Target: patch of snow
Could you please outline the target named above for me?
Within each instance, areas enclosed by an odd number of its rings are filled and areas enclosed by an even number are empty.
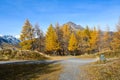
[[[14,37],[18,39],[20,38],[20,35],[15,35]]]
[[[0,34],[0,38],[1,37],[4,35]]]

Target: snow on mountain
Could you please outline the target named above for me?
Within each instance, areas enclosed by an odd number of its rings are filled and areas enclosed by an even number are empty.
[[[5,43],[12,44],[13,45],[17,45],[20,41],[20,40],[10,35],[2,35],[4,36],[0,36],[0,44]]]
[[[20,35],[15,35],[15,38],[18,38],[16,39],[20,38]]]
[[[0,36],[4,36],[2,35],[0,34]]]

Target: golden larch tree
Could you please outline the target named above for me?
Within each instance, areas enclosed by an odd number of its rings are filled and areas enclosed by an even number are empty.
[[[95,51],[97,47],[97,42],[98,34],[96,33],[98,33],[96,29],[96,27],[94,27],[94,28],[91,32],[91,37],[89,43],[90,43],[90,47],[92,51]]]
[[[82,35],[82,41],[83,39],[82,44],[84,54],[85,53],[89,53],[90,49],[90,45],[89,42],[91,37],[90,30],[88,26],[85,26],[87,27],[83,30]]]
[[[112,48],[115,50],[116,50],[120,49],[120,19],[118,23],[116,26],[116,32],[114,32],[112,44]]]
[[[23,49],[27,50],[31,50],[32,48],[33,40],[33,36],[34,34],[33,33],[34,31],[28,19],[26,20],[21,32],[20,39],[21,40],[20,44],[22,48]]]
[[[110,50],[111,48],[112,35],[112,33],[110,33],[109,28],[108,26],[107,29],[104,33],[103,36],[103,45],[104,43],[103,47],[104,45],[103,49],[106,50]]]
[[[45,38],[45,47],[46,51],[50,51],[50,52],[58,50],[60,48],[57,35],[54,28],[53,29],[52,23],[48,28]]]
[[[70,26],[68,24],[64,24],[61,28],[63,36],[62,43],[63,54],[69,53],[68,52],[68,42],[70,37],[71,31]]]
[[[71,32],[70,27],[68,24],[64,24],[62,28],[63,36],[63,38],[66,40],[64,41],[68,41],[70,37]]]
[[[77,41],[76,37],[74,33],[72,33],[70,37],[68,48],[69,51],[75,51],[77,49],[78,45],[77,46]]]

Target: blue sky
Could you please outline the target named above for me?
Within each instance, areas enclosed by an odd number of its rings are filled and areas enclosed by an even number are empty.
[[[23,25],[26,19],[28,18],[33,26],[37,23],[39,24],[42,30],[46,31],[46,30],[50,23],[55,24],[58,22],[59,24],[63,24],[69,21],[71,21],[77,24],[79,24],[83,26],[84,28],[87,24],[88,25],[91,27],[96,26],[100,26],[102,30],[105,30],[107,25],[110,27],[110,30],[115,30],[115,26],[117,23],[119,19],[120,15],[120,0],[0,0],[0,34],[5,35],[9,34],[12,35],[19,35],[21,31]]]

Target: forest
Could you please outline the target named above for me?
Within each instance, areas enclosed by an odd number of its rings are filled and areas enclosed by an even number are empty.
[[[71,26],[67,24],[61,25],[58,24],[60,23],[55,24],[55,26],[51,24],[49,26],[47,29],[47,30],[44,34],[43,32],[40,28],[38,24],[37,24],[34,26],[32,26],[32,25],[28,19],[27,19],[24,24],[21,31],[20,37],[21,43],[20,41],[20,46],[21,50],[35,50],[41,52],[43,52],[50,55],[62,55],[60,56],[67,55],[75,55],[88,54],[92,54],[103,51],[107,51],[112,50],[112,51],[120,49],[120,20],[116,26],[116,31],[111,31],[109,30],[109,26],[106,26],[106,30],[104,31],[101,30],[100,27],[97,27],[91,28],[88,26],[87,26],[83,29],[75,29],[71,28]]]

